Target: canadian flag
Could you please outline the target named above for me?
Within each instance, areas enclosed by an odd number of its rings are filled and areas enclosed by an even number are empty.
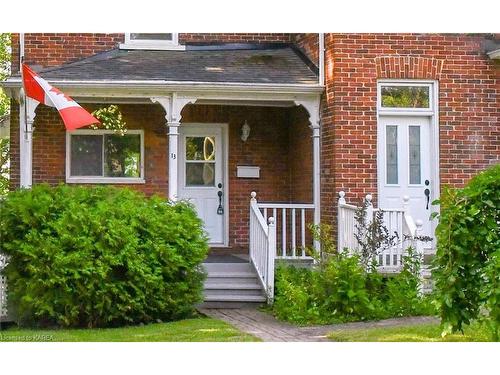
[[[50,85],[47,81],[42,78],[26,65],[22,64],[23,83],[26,96],[48,106],[54,107],[58,110],[66,128],[72,130],[92,124],[100,122],[84,109],[70,97],[61,92],[60,90]]]

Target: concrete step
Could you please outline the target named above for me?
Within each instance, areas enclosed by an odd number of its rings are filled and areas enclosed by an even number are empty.
[[[254,283],[258,283],[258,279],[255,273],[245,272],[224,272],[222,273],[210,273],[207,277],[206,282],[222,284],[239,284]]]
[[[204,285],[205,290],[216,290],[220,289],[229,290],[261,290],[262,288],[261,284],[259,284],[256,278],[255,282],[251,281],[242,283],[224,283],[212,282],[211,280],[207,280]]]
[[[204,302],[203,307],[208,307],[208,303],[212,307],[225,307],[229,308],[241,306],[243,304],[260,304],[266,302],[266,297],[253,266],[249,262],[233,263],[225,263],[221,262],[217,263],[203,263],[207,274],[204,287]]]
[[[205,301],[197,306],[198,308],[207,309],[232,309],[253,308],[257,308],[263,304],[262,302],[242,302],[226,301],[222,302],[214,301]]]
[[[253,273],[254,271],[253,267],[248,263],[204,263],[203,265],[208,274],[214,273],[237,272],[249,272]]]
[[[262,295],[239,295],[217,294],[211,294],[205,295],[204,302],[241,302],[246,303],[248,302],[263,303],[266,301],[266,297]]]
[[[220,295],[229,296],[241,296],[242,298],[246,296],[262,296],[263,294],[262,289],[258,288],[259,289],[228,289],[222,288],[220,289],[205,289],[204,292],[205,298],[212,296],[222,296]]]

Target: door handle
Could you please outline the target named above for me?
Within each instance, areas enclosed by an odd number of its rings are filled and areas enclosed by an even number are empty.
[[[424,193],[426,197],[426,210],[430,209],[429,208],[430,195],[430,191],[427,187],[424,191]]]
[[[219,190],[217,194],[219,199],[219,205],[217,209],[217,214],[219,215],[223,215],[224,212],[222,204],[222,195],[223,195],[222,191]]]

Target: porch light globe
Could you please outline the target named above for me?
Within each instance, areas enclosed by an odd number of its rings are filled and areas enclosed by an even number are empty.
[[[241,140],[244,142],[246,142],[250,134],[251,129],[246,120],[241,129]]]

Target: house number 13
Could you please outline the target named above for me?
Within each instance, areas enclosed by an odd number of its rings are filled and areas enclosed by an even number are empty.
[[[172,159],[176,159],[176,153],[171,153],[170,156]]]

